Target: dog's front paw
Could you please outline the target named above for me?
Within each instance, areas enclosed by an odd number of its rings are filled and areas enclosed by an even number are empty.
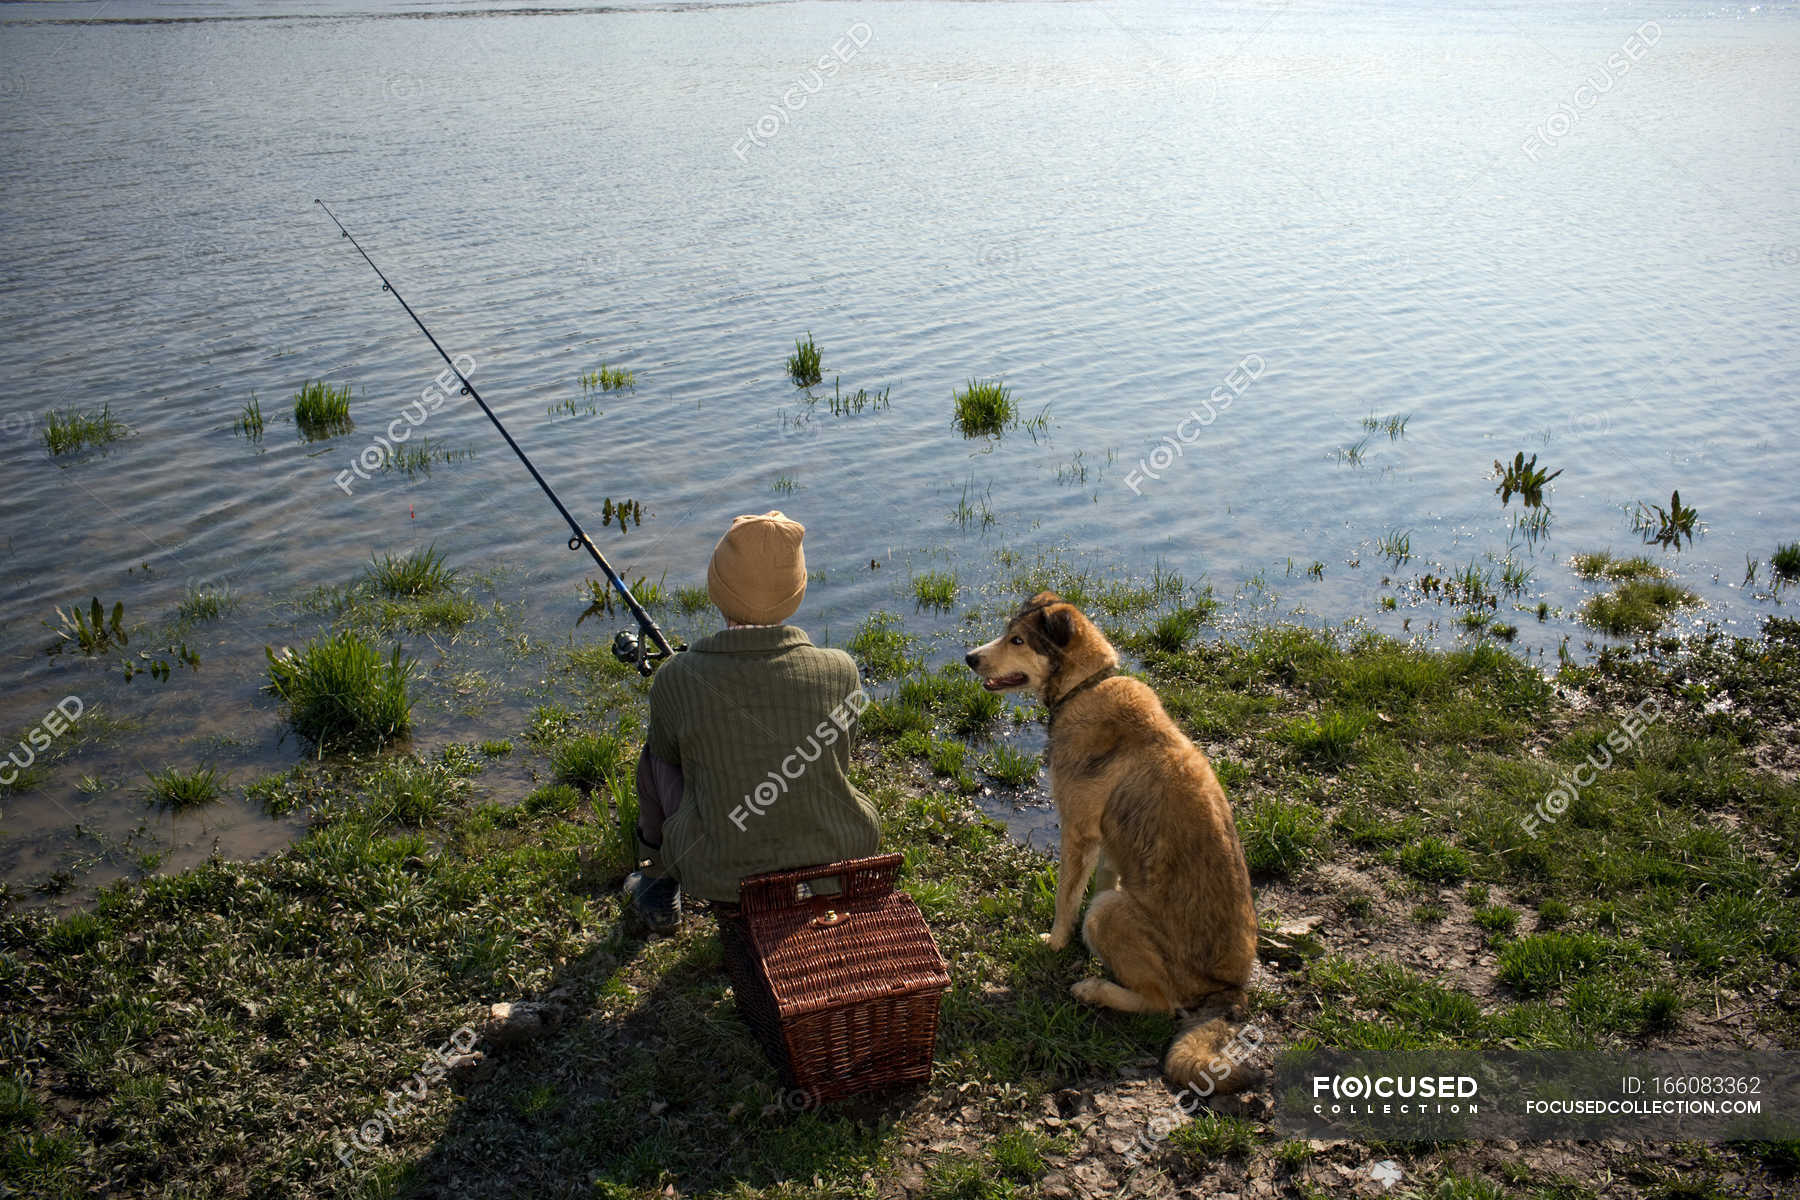
[[[1039,934],[1040,940],[1052,950],[1062,950],[1068,945],[1070,938],[1070,933],[1054,930],[1049,932]]]
[[[1102,1004],[1101,995],[1105,986],[1105,981],[1095,977],[1088,977],[1075,982],[1070,989],[1071,993],[1076,1000],[1085,1004],[1098,1006]]]

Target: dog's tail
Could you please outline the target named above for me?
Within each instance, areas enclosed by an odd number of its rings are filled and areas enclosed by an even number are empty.
[[[1230,1017],[1241,1011],[1246,999],[1241,990],[1211,996],[1206,1007],[1183,1022],[1168,1050],[1163,1065],[1165,1075],[1179,1087],[1195,1089],[1202,1097],[1234,1093],[1252,1085],[1261,1078],[1261,1072],[1247,1060],[1260,1040],[1244,1038],[1234,1029]]]

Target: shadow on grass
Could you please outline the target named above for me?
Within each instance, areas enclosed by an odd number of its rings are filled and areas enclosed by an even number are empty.
[[[488,1050],[495,1065],[490,1077],[472,1085],[433,1148],[406,1173],[397,1196],[639,1196],[673,1183],[684,1194],[836,1178],[853,1180],[876,1167],[882,1144],[919,1096],[917,1089],[806,1109],[787,1091],[735,1010],[713,916],[690,914],[677,939],[648,941],[629,916],[620,922],[613,937],[565,965],[542,994],[565,994],[566,1016],[555,1028],[531,1041]]]

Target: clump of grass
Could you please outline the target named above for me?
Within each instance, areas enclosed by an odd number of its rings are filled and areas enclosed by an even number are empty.
[[[1392,561],[1395,566],[1402,565],[1411,558],[1410,539],[1410,531],[1395,530],[1391,530],[1380,538],[1377,544],[1378,551],[1383,557]]]
[[[1246,1118],[1205,1111],[1174,1130],[1169,1139],[1172,1146],[1188,1157],[1202,1162],[1222,1158],[1244,1158],[1255,1148],[1258,1140],[1255,1125]]]
[[[1511,464],[1504,464],[1497,459],[1494,464],[1495,476],[1501,480],[1494,490],[1501,496],[1503,505],[1509,503],[1512,493],[1520,494],[1524,507],[1537,508],[1543,506],[1543,488],[1562,473],[1562,468],[1550,473],[1537,465],[1537,457],[1534,453],[1528,461],[1520,451]]]
[[[512,754],[514,746],[510,740],[502,739],[491,739],[480,742],[478,748],[481,755],[488,758],[501,758]]]
[[[129,436],[129,428],[111,415],[109,402],[97,412],[72,408],[60,411],[45,412],[43,434],[47,449],[53,456],[74,452],[89,446],[102,446]]]
[[[948,573],[929,571],[912,578],[912,585],[916,600],[920,606],[941,610],[949,610],[954,604],[958,588],[958,578],[954,572]]]
[[[445,557],[432,546],[399,558],[386,555],[372,560],[365,574],[367,581],[383,594],[398,598],[426,596],[448,590],[453,584],[457,574],[457,569],[447,567]]]
[[[1517,926],[1520,914],[1517,910],[1503,905],[1484,905],[1473,912],[1472,919],[1477,926],[1490,933],[1499,936],[1511,935]]]
[[[1337,461],[1353,465],[1360,465],[1364,462],[1366,448],[1370,437],[1366,436],[1353,445],[1339,448],[1335,451]]]
[[[950,779],[961,793],[970,794],[976,791],[979,786],[967,766],[968,748],[964,742],[941,739],[930,739],[925,757],[933,771]]]
[[[376,748],[410,732],[412,702],[407,689],[417,659],[403,659],[397,646],[386,661],[367,640],[352,632],[345,632],[310,642],[298,653],[286,649],[279,655],[266,647],[270,690],[289,705],[289,723],[302,735],[314,742],[321,752]]]
[[[183,620],[192,622],[217,619],[235,608],[238,603],[238,595],[228,587],[202,587],[191,589],[178,605],[178,614]]]
[[[1000,381],[978,381],[971,379],[966,387],[954,395],[954,423],[966,439],[981,436],[998,437],[1006,429],[1017,425],[1017,407],[1009,389]]]
[[[259,441],[264,433],[266,422],[258,399],[253,392],[249,401],[245,403],[233,427],[234,433],[254,441]]]
[[[186,772],[174,767],[169,767],[160,772],[146,774],[148,781],[145,791],[151,803],[158,807],[171,812],[184,812],[216,802],[223,795],[223,783],[213,767],[202,767]]]
[[[1792,582],[1800,578],[1800,542],[1781,544],[1770,557],[1770,565],[1775,577],[1785,582]]]
[[[348,385],[336,389],[324,381],[308,381],[303,383],[294,398],[294,419],[302,435],[308,439],[331,436],[348,431],[353,425],[349,412],[350,390]]]
[[[1607,550],[1575,554],[1570,559],[1571,569],[1583,579],[1605,579],[1615,581],[1664,578],[1668,572],[1645,556],[1620,557]]]
[[[1399,867],[1407,874],[1428,882],[1446,883],[1466,877],[1473,867],[1469,856],[1463,849],[1435,835],[1426,837],[1402,847],[1398,856]]]
[[[1633,530],[1642,534],[1646,543],[1653,543],[1679,550],[1684,540],[1691,543],[1697,518],[1697,510],[1681,503],[1678,490],[1672,490],[1668,508],[1639,502],[1633,521]]]
[[[1001,742],[984,756],[979,764],[984,773],[1005,786],[1019,787],[1037,778],[1041,763],[1040,756],[1021,752]]]
[[[684,586],[676,589],[675,598],[677,606],[682,613],[691,614],[704,611],[712,607],[712,601],[708,589],[700,586]]]
[[[1290,722],[1282,732],[1283,739],[1304,759],[1328,765],[1341,765],[1352,759],[1355,744],[1368,725],[1369,718],[1364,714],[1331,709],[1316,718],[1306,717]]]
[[[1676,608],[1701,604],[1700,598],[1690,591],[1664,579],[1645,580],[1632,578],[1611,592],[1590,598],[1583,606],[1581,615],[1584,622],[1610,635],[1622,637],[1652,633],[1659,630]]]
[[[796,387],[809,387],[822,382],[821,354],[809,330],[804,341],[796,340],[795,353],[787,359],[787,372]]]
[[[625,748],[619,737],[609,731],[576,735],[559,743],[551,752],[551,767],[557,781],[588,790],[605,787],[610,777],[619,770],[625,756]]]
[[[917,662],[909,653],[912,639],[900,631],[900,620],[891,613],[877,612],[868,617],[845,647],[860,663],[867,674],[875,678],[892,678],[906,674]]]
[[[542,786],[527,796],[521,803],[520,807],[527,815],[536,816],[548,813],[566,817],[580,808],[583,800],[581,792],[574,786],[567,783],[553,783]]]
[[[400,759],[383,764],[365,784],[366,809],[378,824],[419,828],[441,816],[447,791],[445,772],[413,759]]]
[[[777,476],[771,488],[775,493],[793,493],[799,486],[796,479],[790,475],[783,473]]]
[[[1273,798],[1258,798],[1240,813],[1238,824],[1249,870],[1257,874],[1289,875],[1315,856],[1324,840],[1325,822],[1318,808],[1305,802],[1291,802]]]
[[[1177,608],[1158,617],[1143,635],[1149,644],[1159,650],[1169,653],[1176,653],[1186,646],[1193,638],[1211,611],[1211,606],[1203,604],[1196,604]]]
[[[1037,1131],[1013,1128],[1001,1133],[992,1143],[990,1155],[997,1170],[1002,1177],[1020,1184],[1029,1184],[1044,1174],[1048,1168],[1044,1158],[1045,1152],[1053,1148],[1052,1140]]]
[[[1576,977],[1590,972],[1605,960],[1607,945],[1595,935],[1549,932],[1528,935],[1506,945],[1499,953],[1497,972],[1499,978],[1525,995],[1541,995]]]

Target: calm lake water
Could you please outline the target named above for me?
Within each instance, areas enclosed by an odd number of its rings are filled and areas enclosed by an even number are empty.
[[[413,436],[475,458],[335,483],[442,368],[428,344],[312,200],[325,197],[472,377],[569,504],[629,575],[692,584],[732,515],[778,506],[806,522],[814,585],[799,623],[841,642],[872,608],[903,612],[946,662],[987,626],[913,611],[909,577],[936,568],[991,596],[1040,555],[1109,575],[1147,577],[1158,562],[1240,610],[1458,641],[1457,609],[1419,596],[1420,576],[1512,564],[1530,577],[1498,606],[1524,655],[1591,654],[1571,552],[1639,549],[1631,511],[1679,488],[1704,530],[1681,552],[1649,549],[1706,602],[1677,623],[1750,632],[1791,598],[1769,590],[1768,554],[1800,536],[1800,455],[1791,432],[1800,380],[1800,231],[1795,221],[1800,25],[1791,9],[1717,4],[701,4],[525,6],[197,2],[0,5],[1,342],[0,746],[71,694],[112,723],[102,745],[74,750],[38,788],[0,798],[0,875],[17,888],[64,869],[85,879],[132,873],[134,854],[256,853],[292,833],[239,804],[180,821],[146,814],[142,771],[216,760],[239,784],[302,755],[258,691],[262,644],[291,638],[297,596],[353,577],[370,556],[435,544],[458,563],[498,571],[520,631],[568,638],[585,572],[549,507],[471,403],[443,407]],[[114,659],[45,656],[54,610],[95,595],[151,630],[194,585],[239,591],[240,610],[186,636],[202,667],[125,683]],[[800,402],[782,363],[809,330],[844,391],[890,389],[891,408],[842,416]],[[1521,451],[1556,470],[1547,537],[1522,538],[1494,490],[1493,462]],[[1002,378],[1038,430],[967,442],[951,428],[952,392],[971,378]],[[105,405],[134,432],[102,453],[51,458],[37,429],[45,409]],[[319,377],[353,386],[354,432],[307,444],[289,418],[295,388]],[[447,709],[424,724],[422,742],[515,735],[519,716]],[[577,377],[603,363],[637,371],[636,391],[584,398]],[[597,528],[608,497],[647,506],[629,535]],[[231,430],[252,394],[270,416],[260,445]],[[1396,567],[1376,545],[1387,533],[1409,533],[1412,560]],[[994,519],[953,520],[965,496]],[[1404,415],[1397,438],[1362,420]]]

